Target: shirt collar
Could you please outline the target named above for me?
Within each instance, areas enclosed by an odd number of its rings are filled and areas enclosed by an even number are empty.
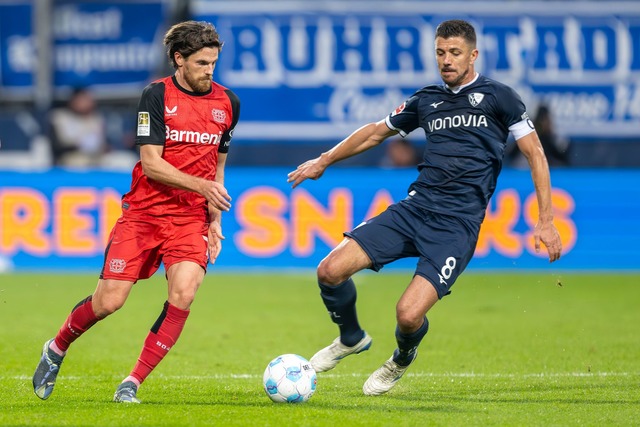
[[[452,92],[456,94],[458,93],[463,89],[471,85],[476,82],[480,74],[476,72],[474,77],[472,81],[466,84],[459,86],[454,87],[450,87],[450,86],[445,84],[446,88],[450,90]]]

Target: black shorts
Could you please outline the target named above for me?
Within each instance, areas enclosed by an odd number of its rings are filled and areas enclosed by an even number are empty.
[[[344,235],[353,239],[362,247],[372,261],[372,270],[378,271],[385,265],[402,258],[419,257],[415,273],[429,280],[436,289],[439,299],[449,294],[451,287],[470,261],[474,253],[479,233],[480,225],[466,219],[437,213],[419,208],[404,200],[391,206],[379,215],[363,223]]]

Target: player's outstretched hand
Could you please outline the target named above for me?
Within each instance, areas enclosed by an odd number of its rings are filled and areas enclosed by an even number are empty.
[[[534,233],[535,249],[538,254],[541,249],[541,242],[546,246],[548,253],[550,262],[554,262],[560,258],[562,250],[562,245],[559,233],[552,222],[548,222],[544,223],[538,222],[535,228]]]
[[[220,222],[216,221],[212,221],[209,225],[208,232],[208,247],[209,263],[214,264],[222,248],[221,241],[226,238],[222,235]]]
[[[217,182],[213,181],[204,181],[203,189],[200,193],[210,203],[216,208],[222,211],[229,211],[231,204],[230,205],[231,198],[226,189],[223,185]]]
[[[297,167],[297,169],[289,173],[288,176],[287,182],[292,184],[292,188],[295,188],[305,180],[308,179],[316,180],[320,178],[323,174],[327,166],[322,165],[320,161],[320,157],[307,161]]]

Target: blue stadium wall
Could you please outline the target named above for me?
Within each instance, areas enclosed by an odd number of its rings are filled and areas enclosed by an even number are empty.
[[[310,181],[293,190],[286,182],[287,168],[237,168],[230,167],[226,173],[227,187],[233,198],[232,210],[223,215],[223,229],[226,239],[215,269],[247,270],[313,268],[341,240],[343,231],[348,230],[405,196],[406,189],[416,175],[415,170],[392,170],[341,168],[330,170],[318,181]],[[550,266],[544,254],[535,254],[530,232],[536,221],[536,202],[529,172],[505,169],[487,212],[479,243],[469,270],[640,270],[640,170],[554,170],[552,174],[555,218],[566,250],[562,259]],[[103,250],[111,227],[120,214],[120,197],[129,188],[129,173],[96,172],[73,172],[55,169],[38,173],[0,172],[0,271],[101,271]],[[398,261],[386,268],[413,268],[415,259]]]

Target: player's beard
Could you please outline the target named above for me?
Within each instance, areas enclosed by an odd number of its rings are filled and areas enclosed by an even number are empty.
[[[450,87],[455,87],[460,86],[462,82],[467,76],[469,72],[469,71],[468,67],[463,73],[458,75],[457,77],[450,81],[447,81],[441,73],[441,77],[442,77],[444,82]]]
[[[195,92],[206,92],[210,90],[212,81],[210,77],[205,76],[204,78],[197,78],[193,76],[193,75],[189,73],[185,73],[184,78],[187,83],[192,89]]]

